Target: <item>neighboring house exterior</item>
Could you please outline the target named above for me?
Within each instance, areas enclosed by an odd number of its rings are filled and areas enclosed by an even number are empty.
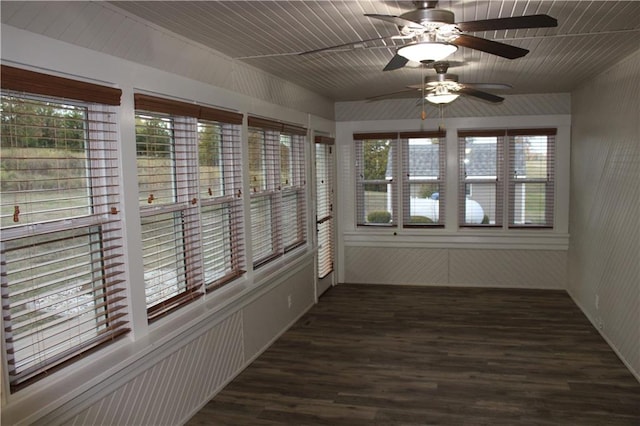
[[[476,142],[471,150],[465,153],[463,174],[479,178],[501,178],[503,172],[497,169],[497,143]],[[439,149],[438,145],[423,144],[409,145],[408,180],[421,180],[428,178],[436,181],[439,176],[440,166]],[[480,224],[486,216],[495,218],[495,189],[486,186],[470,184],[466,186],[466,222]],[[439,217],[439,193],[434,193],[427,197],[419,193],[410,193],[410,208],[413,215],[425,216],[437,223]],[[513,158],[515,170],[525,170],[525,151],[518,145]],[[389,150],[386,175],[387,180],[391,180],[393,176],[393,151]],[[388,210],[391,210],[391,200],[388,198]],[[520,195],[524,201],[524,194]],[[391,190],[386,193],[391,195]]]

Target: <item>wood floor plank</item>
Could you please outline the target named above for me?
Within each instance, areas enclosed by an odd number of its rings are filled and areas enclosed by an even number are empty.
[[[640,425],[640,385],[564,291],[538,290],[369,285],[340,285],[329,290],[313,308],[189,421],[188,425],[481,425]]]

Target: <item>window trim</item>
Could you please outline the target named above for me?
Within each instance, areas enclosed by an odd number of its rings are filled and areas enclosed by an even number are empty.
[[[259,188],[253,187],[250,194],[251,203],[260,201],[269,202],[270,217],[268,219],[270,226],[269,235],[261,239],[264,244],[268,239],[271,248],[270,253],[265,255],[260,258],[256,258],[256,246],[258,241],[253,239],[256,235],[252,232],[253,268],[257,269],[308,243],[306,202],[307,198],[306,171],[305,165],[306,161],[305,149],[307,137],[307,128],[255,116],[249,116],[247,121],[249,137],[247,143],[251,144],[250,138],[253,133],[260,135],[260,156],[261,166],[265,181]],[[297,237],[290,245],[285,240],[284,221],[292,218],[284,218],[285,198],[294,193],[296,207],[294,220],[297,225],[296,229]],[[290,137],[291,145],[290,149],[291,167],[290,173],[292,182],[284,187],[281,178],[282,164],[281,151],[282,135]],[[249,215],[253,229],[255,218],[250,210]],[[251,151],[257,149],[249,147],[249,155],[251,158]]]
[[[374,228],[397,228],[401,220],[398,208],[398,199],[399,195],[398,182],[398,151],[399,141],[397,132],[382,132],[380,133],[357,133],[353,134],[355,154],[355,172],[356,176],[355,183],[355,197],[356,203],[355,210],[357,227],[365,228],[369,227]],[[364,164],[364,159],[363,144],[367,141],[381,141],[384,140],[390,144],[391,162],[391,168],[392,174],[391,179],[370,179],[366,180],[361,170]],[[386,185],[390,186],[391,193],[390,198],[392,212],[389,223],[383,223],[367,222],[365,213],[365,198],[364,189],[366,184],[381,185]]]
[[[207,208],[220,209],[227,209],[230,215],[229,224],[230,228],[229,251],[229,269],[227,273],[211,282],[207,282],[206,271],[206,255],[204,261],[205,273],[204,277],[206,292],[208,293],[220,288],[240,277],[246,272],[244,242],[244,211],[242,167],[238,167],[237,163],[242,160],[240,129],[237,124],[206,119],[198,119],[198,125],[216,125],[220,127],[219,160],[223,167],[222,194],[217,197],[210,193],[212,199],[202,195],[201,180],[201,169],[198,174],[198,189],[200,197],[200,213],[202,234],[204,234],[205,215],[203,211]],[[200,158],[200,142],[198,138],[198,158]],[[205,249],[203,240],[203,256],[205,253]]]
[[[141,218],[168,213],[182,212],[184,232],[183,254],[185,258],[185,287],[183,291],[148,308],[148,321],[152,322],[201,297],[207,292],[213,291],[244,275],[244,244],[237,240],[243,238],[244,230],[238,230],[238,235],[232,236],[230,242],[239,257],[235,259],[238,267],[234,271],[211,282],[206,282],[202,224],[203,224],[202,209],[207,207],[227,205],[236,214],[243,215],[242,178],[231,183],[239,187],[233,189],[234,193],[205,200],[200,198],[199,145],[198,122],[221,124],[221,132],[228,131],[225,126],[231,125],[236,127],[232,129],[238,137],[244,116],[236,112],[139,93],[134,93],[136,116],[148,114],[158,117],[167,117],[174,123],[172,141],[174,149],[178,139],[184,150],[180,157],[173,160],[174,174],[178,170],[183,170],[179,174],[184,192],[174,194],[177,198],[172,204],[161,206],[142,206],[140,210]],[[244,217],[232,220],[235,225],[242,227],[244,223]],[[176,138],[176,129],[184,128],[185,133],[182,137]],[[221,161],[234,162],[225,156]],[[230,143],[240,143],[240,137]]]
[[[429,229],[438,228],[444,228],[446,225],[446,191],[447,187],[446,182],[447,173],[446,150],[446,132],[439,130],[435,131],[426,131],[404,132],[399,133],[402,155],[401,167],[402,177],[402,192],[401,194],[403,206],[403,220],[402,224],[403,228],[425,228]],[[438,177],[434,179],[416,179],[413,183],[410,179],[410,158],[409,139],[421,139],[419,138],[432,139],[438,139]],[[438,212],[439,218],[437,222],[429,223],[412,223],[410,206],[411,200],[411,184],[422,184],[437,183],[439,186]]]
[[[316,253],[317,265],[316,272],[318,279],[323,279],[330,275],[334,270],[335,258],[335,241],[334,232],[335,215],[333,207],[334,201],[334,188],[333,163],[335,144],[335,139],[331,137],[320,135],[316,135],[314,139],[315,144],[316,196],[316,221],[317,255]],[[318,167],[318,160],[320,157],[323,162],[323,167]],[[321,216],[317,213],[323,213]]]
[[[55,243],[58,233],[61,240],[68,239],[62,233],[76,231],[89,238],[86,255],[91,256],[91,283],[102,283],[92,289],[93,301],[104,300],[94,306],[93,319],[107,328],[94,328],[95,336],[85,341],[74,345],[20,371],[6,364],[9,381],[9,392],[13,394],[111,342],[118,340],[129,333],[129,308],[124,275],[124,260],[120,194],[122,185],[113,163],[118,161],[120,153],[115,129],[117,112],[116,108],[120,103],[121,90],[113,88],[49,75],[2,65],[2,95],[48,102],[61,105],[76,103],[86,109],[83,121],[86,159],[87,181],[88,188],[96,190],[86,194],[89,204],[86,214],[11,226],[2,232],[2,253],[4,258],[7,243],[35,236],[48,237],[42,244]],[[7,268],[9,264],[3,258],[2,273],[3,311],[11,308],[11,303]],[[11,312],[3,313],[5,350],[12,348],[11,324]],[[99,235],[99,244],[94,248],[93,235]],[[83,337],[84,332],[78,329],[73,339]],[[8,362],[9,357],[5,352],[2,359]],[[66,283],[63,290],[68,288],[70,283]],[[53,348],[46,343],[45,348]]]
[[[557,146],[556,136],[558,128],[508,128],[504,129],[458,130],[459,184],[458,192],[459,202],[458,210],[459,220],[459,228],[527,230],[542,229],[555,229],[555,196],[557,184],[555,176],[555,162]],[[547,205],[545,216],[550,223],[540,225],[536,224],[530,225],[513,224],[514,211],[512,189],[516,183],[512,171],[512,158],[513,146],[512,141],[514,136],[546,136],[553,136],[553,140],[548,142],[548,147],[552,148],[552,153],[546,157],[547,165],[549,171],[548,178],[544,181],[547,185],[546,197]],[[472,183],[496,183],[496,224],[466,224],[464,220],[466,185],[469,181],[465,176],[464,164],[465,154],[465,138],[474,136],[479,137],[497,137],[496,160],[497,175],[495,179],[473,179]]]

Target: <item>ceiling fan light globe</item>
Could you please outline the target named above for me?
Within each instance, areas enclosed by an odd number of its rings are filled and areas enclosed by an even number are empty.
[[[424,98],[428,101],[435,104],[446,104],[452,102],[457,99],[459,95],[457,94],[447,93],[443,94],[431,93]]]
[[[447,57],[452,54],[457,50],[457,46],[449,43],[430,41],[425,41],[423,42],[419,42],[408,44],[399,48],[396,53],[401,56],[402,56],[411,61],[417,62],[428,61],[439,61]]]

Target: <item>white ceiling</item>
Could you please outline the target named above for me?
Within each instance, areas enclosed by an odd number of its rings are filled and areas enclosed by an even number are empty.
[[[422,72],[431,73],[435,71],[408,67],[399,70],[383,72],[383,68],[396,52],[393,44],[403,41],[381,41],[366,43],[366,48],[358,47],[301,56],[295,53],[399,33],[395,24],[365,17],[365,13],[397,15],[416,8],[412,1],[297,1],[150,1],[111,2],[119,7],[164,28],[217,50],[231,57],[286,79],[337,101],[358,100],[403,89],[407,85],[420,84]],[[510,60],[462,47],[449,60],[459,65],[448,70],[465,83],[504,83],[512,85],[513,89],[502,94],[568,92],[585,80],[591,78],[640,47],[640,1],[593,1],[485,0],[477,1],[441,0],[437,7],[453,11],[457,22],[535,14],[548,14],[558,20],[558,27],[552,28],[481,32],[473,35],[519,46],[531,50],[528,55],[520,59]]]
[[[400,90],[407,86],[421,83],[421,74],[435,71],[408,66],[399,70],[383,72],[383,68],[395,53],[395,45],[404,41],[378,41],[339,50],[300,56],[299,52],[374,38],[399,34],[395,24],[365,17],[365,13],[399,15],[415,8],[412,1],[316,1],[298,0],[294,1],[125,1],[109,2],[128,13],[272,74],[277,75],[336,101],[358,100]],[[441,0],[437,7],[455,12],[455,22],[536,14],[548,14],[558,20],[558,27],[552,28],[479,32],[473,35],[530,49],[529,55],[519,59],[510,60],[462,47],[449,59],[455,66],[448,71],[459,76],[459,81],[467,83],[504,83],[512,85],[513,89],[498,94],[547,93],[569,92],[582,82],[598,74],[640,47],[640,1],[595,1],[483,0],[477,1]]]

